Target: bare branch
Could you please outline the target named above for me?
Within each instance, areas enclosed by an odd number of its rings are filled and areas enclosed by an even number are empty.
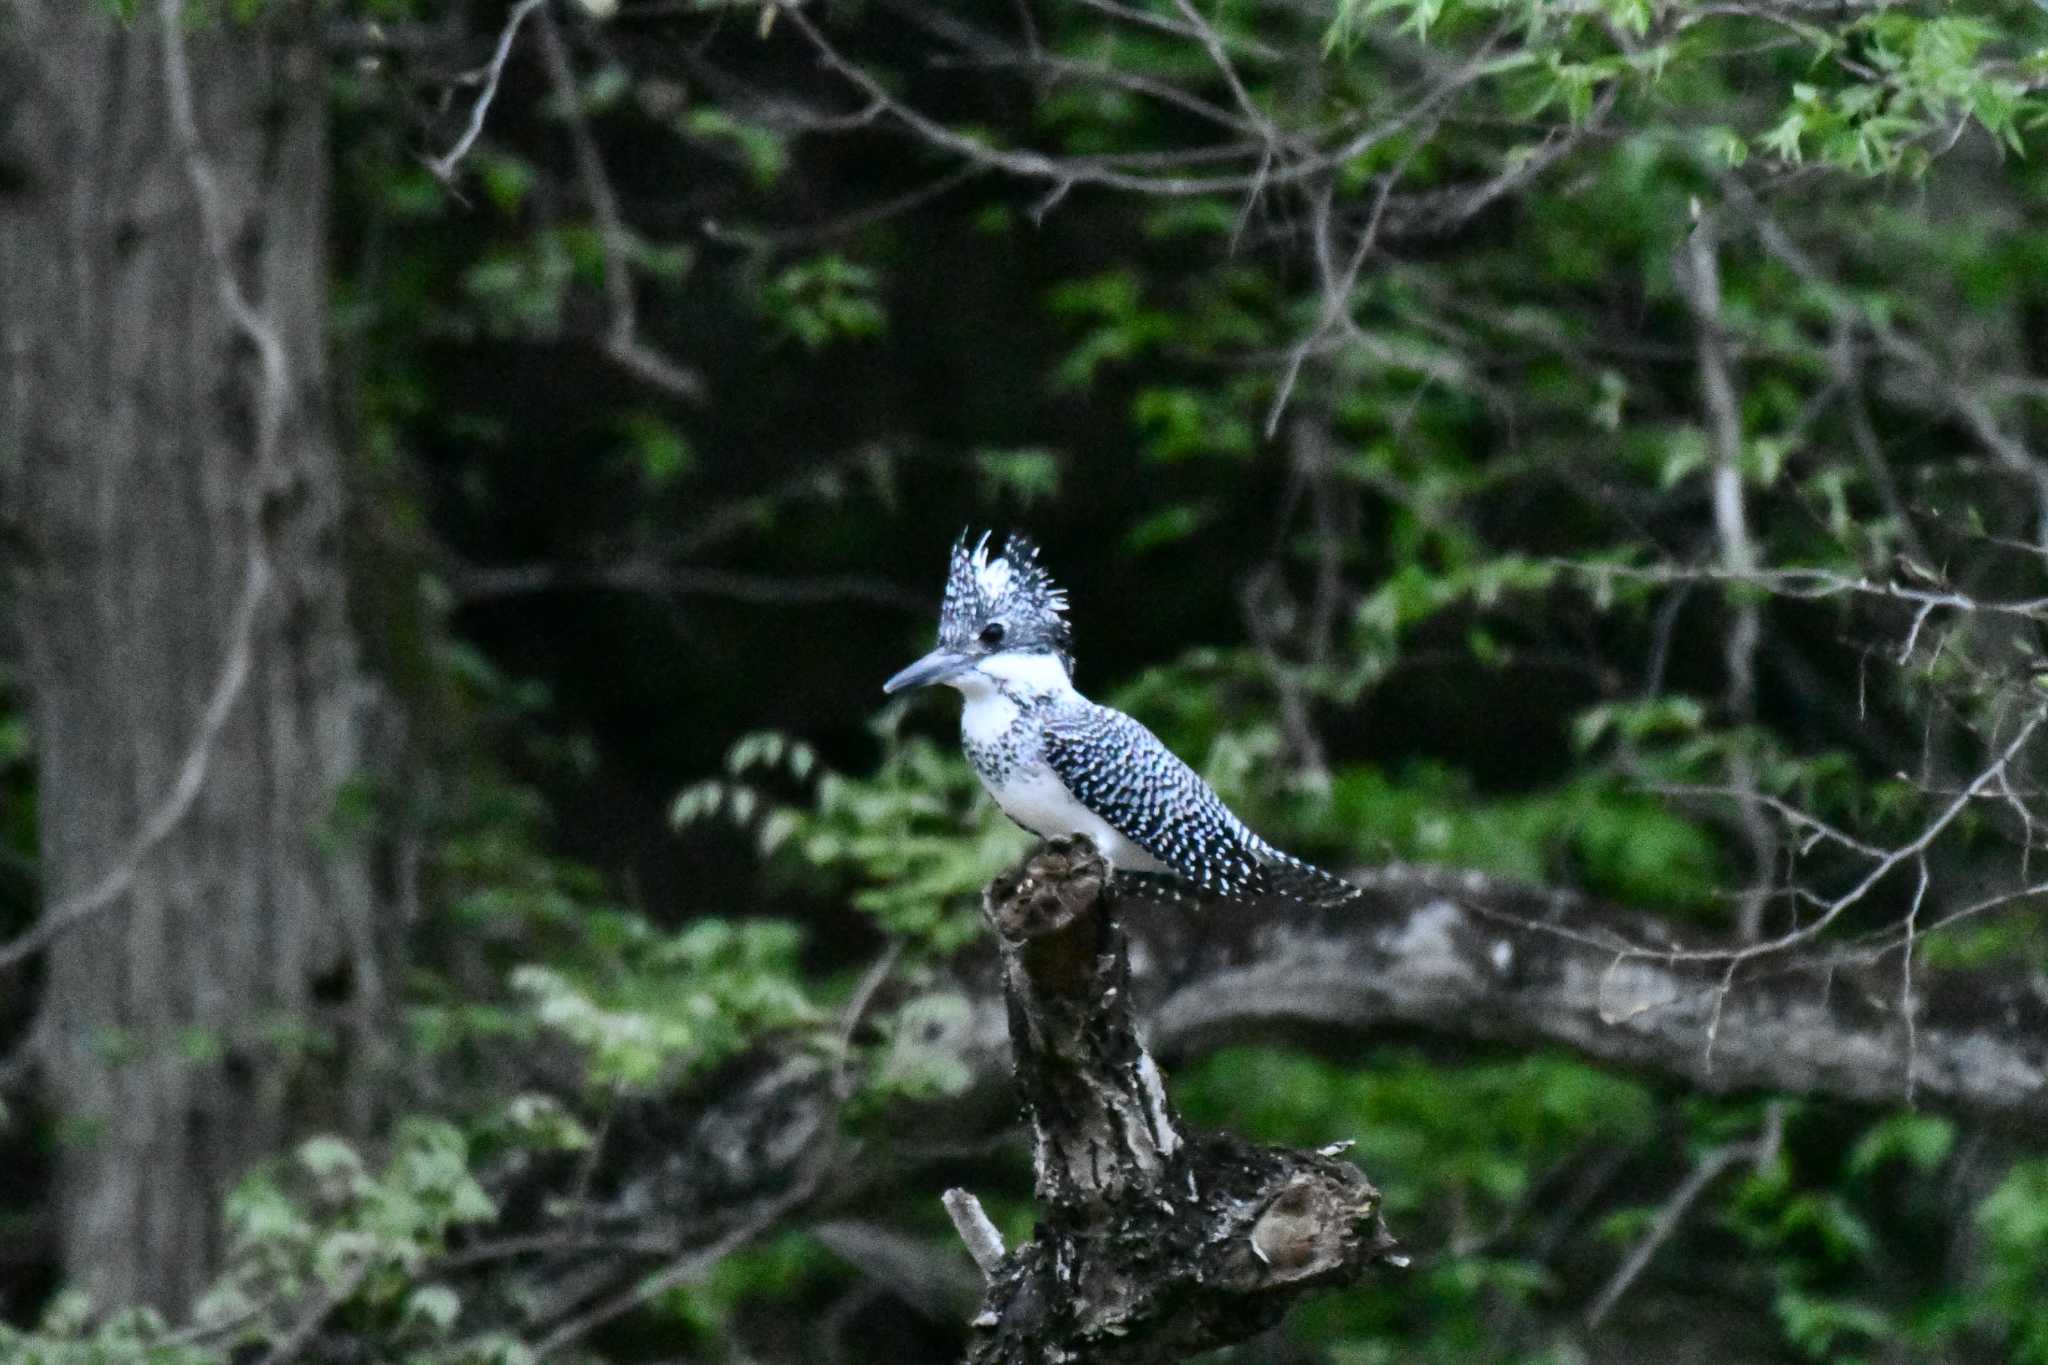
[[[1170,81],[1099,62],[1087,62],[1049,52],[1042,47],[1019,48],[996,38],[945,10],[920,5],[899,3],[891,6],[912,21],[971,55],[975,64],[1022,69],[1049,80],[1084,82],[1129,91],[1180,109],[1240,135],[1259,136],[1259,126]]]
[[[1742,584],[1805,600],[1821,600],[1850,596],[1866,596],[1961,612],[2005,616],[2048,623],[2048,597],[2017,599],[1980,598],[1951,588],[1929,588],[1844,574],[1831,569],[1796,567],[1757,569],[1740,575],[1718,567],[1678,565],[1642,566],[1554,559],[1545,562],[1560,570],[1596,579],[1625,579],[1657,583],[1703,583]]]
[[[804,606],[854,601],[910,612],[929,613],[932,604],[927,596],[874,577],[862,575],[800,575],[778,576],[690,566],[667,566],[651,558],[633,558],[611,564],[583,565],[546,563],[458,570],[453,576],[451,588],[461,601],[473,603],[551,591],[605,590],[722,598],[770,606]]]
[[[428,168],[439,179],[447,183],[480,136],[489,110],[496,97],[504,70],[520,28],[531,15],[542,6],[545,0],[520,0],[509,12],[490,61],[481,74],[483,86],[472,107],[468,123],[462,135],[446,154],[427,162]]]
[[[1723,176],[1725,190],[1752,215],[1761,242],[1772,255],[1815,289],[1814,294],[1834,315],[1839,325],[1870,335],[1884,355],[1907,366],[1949,412],[1959,418],[1985,448],[2013,474],[2030,485],[2036,502],[2036,544],[2048,551],[2048,463],[2037,457],[2019,438],[2004,430],[1985,394],[1984,389],[1948,372],[1934,353],[1854,303],[1848,294],[1807,255],[1738,178]]]
[[[1352,875],[1368,894],[1362,905],[1335,913],[1263,908],[1189,923],[1185,910],[1132,917],[1140,1004],[1158,1049],[1170,1057],[1274,1028],[1319,1047],[1339,1047],[1399,1024],[1454,1039],[1561,1043],[1595,1060],[1662,1071],[1716,1094],[1755,1088],[1885,1103],[1902,1101],[1904,1036],[1895,973],[1835,955],[1784,956],[1764,972],[1758,946],[1680,941],[1646,917],[1606,912],[1569,894],[1503,884],[1471,874],[1391,867]],[[2048,1010],[2023,975],[1916,972],[1918,1101],[2025,1124],[2048,1121]],[[1717,1029],[1713,1057],[1702,1048],[1709,1027]],[[2002,899],[2042,893],[2036,888],[2012,888]]]
[[[378,1263],[374,1256],[364,1255],[339,1282],[321,1289],[310,1306],[285,1334],[261,1358],[259,1365],[286,1365],[302,1357],[328,1319],[360,1289]]]
[[[1409,158],[1405,155],[1400,166],[1380,178],[1371,215],[1341,270],[1333,264],[1331,246],[1331,193],[1327,187],[1317,196],[1314,207],[1315,254],[1322,283],[1323,307],[1316,324],[1291,351],[1265,418],[1264,433],[1269,440],[1273,437],[1308,356],[1347,317],[1360,271],[1374,248],[1390,194]]]
[[[1288,166],[1220,176],[1146,175],[1087,158],[1056,157],[1036,151],[992,147],[951,129],[900,100],[862,66],[843,55],[803,10],[786,5],[778,10],[810,43],[824,65],[860,92],[870,107],[882,110],[926,142],[978,165],[1061,186],[1092,185],[1172,197],[1242,192],[1272,184],[1299,182],[1334,171],[1436,110],[1458,92],[1486,75],[1487,64],[1475,60],[1419,98],[1405,103],[1396,117],[1361,131],[1340,144],[1302,157]],[[1255,156],[1261,144],[1253,141],[1246,149]]]
[[[1916,860],[1918,878],[1904,929],[1904,946],[1901,963],[1900,1010],[1906,1029],[1905,1099],[1908,1106],[1914,1102],[1917,1082],[1918,1060],[1917,1000],[1914,995],[1914,963],[1920,914],[1931,881],[1927,858],[1922,854]]]
[[[664,355],[639,337],[634,285],[635,238],[625,224],[616,195],[582,106],[582,98],[565,44],[551,15],[543,10],[538,20],[541,50],[551,84],[568,127],[578,175],[597,224],[609,323],[603,344],[605,353],[625,370],[672,397],[693,403],[705,397],[702,377]]]
[[[1199,38],[1199,33],[1185,24],[1177,23],[1168,17],[1119,4],[1112,0],[1079,0],[1082,5],[1129,24],[1188,38]],[[1266,61],[1284,61],[1289,59],[1289,54],[1253,40],[1234,38],[1229,40],[1230,45]]]
[[[1798,946],[1815,939],[1851,907],[1861,902],[1879,882],[1902,864],[1918,859],[1977,797],[2002,779],[2008,766],[2034,736],[2048,713],[2039,707],[2025,717],[2014,736],[1988,767],[1978,773],[1914,838],[1879,857],[1862,877],[1844,893],[1824,903],[1820,917],[1773,939],[1758,942],[1739,950],[1688,950],[1655,954],[1669,962],[1692,961],[1739,962]]]
[[[1772,1159],[1782,1139],[1782,1106],[1775,1103],[1768,1108],[1764,1128],[1751,1141],[1726,1144],[1711,1151],[1697,1163],[1664,1204],[1648,1231],[1632,1250],[1586,1312],[1587,1327],[1597,1330],[1632,1286],[1657,1252],[1676,1232],[1693,1205],[1721,1174],[1739,1162],[1760,1166]]]
[[[1176,0],[1176,6],[1188,23],[1226,83],[1236,104],[1248,124],[1272,150],[1289,141],[1252,97],[1239,75],[1219,35],[1190,0]]]
[[[1711,482],[1714,517],[1723,568],[1737,579],[1755,572],[1759,557],[1749,530],[1744,491],[1742,423],[1722,314],[1717,223],[1711,211],[1697,207],[1683,267],[1676,271],[1697,327],[1698,366],[1713,455]],[[1750,884],[1741,894],[1739,925],[1742,938],[1753,940],[1759,937],[1777,860],[1777,844],[1758,800],[1756,767],[1746,751],[1737,751],[1730,760],[1732,785],[1737,789],[1738,824],[1750,857]],[[1737,592],[1724,645],[1727,707],[1737,724],[1754,720],[1756,657],[1761,637],[1761,612],[1756,601]]]
[[[793,1188],[760,1204],[750,1215],[715,1240],[673,1260],[670,1264],[560,1324],[533,1347],[533,1360],[546,1360],[556,1356],[600,1328],[682,1284],[700,1278],[725,1257],[777,1226],[785,1217],[812,1201],[832,1167],[829,1158],[815,1160],[811,1172]]]

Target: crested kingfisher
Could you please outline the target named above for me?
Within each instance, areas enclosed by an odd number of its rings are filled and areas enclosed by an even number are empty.
[[[1168,879],[1231,901],[1280,898],[1318,906],[1344,903],[1362,894],[1348,882],[1274,848],[1231,812],[1212,788],[1136,719],[1083,697],[1074,687],[1066,595],[1040,563],[1037,545],[1013,533],[996,552],[986,534],[971,543],[965,531],[952,548],[936,648],[883,684],[888,695],[943,682],[963,694],[962,739],[967,757],[998,806],[1018,825],[1044,838],[1086,834],[1118,873]]]

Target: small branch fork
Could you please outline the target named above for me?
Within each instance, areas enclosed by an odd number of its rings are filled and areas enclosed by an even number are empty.
[[[1085,838],[1052,840],[984,893],[984,915],[998,936],[1016,1080],[1034,1135],[1036,1188],[1043,1215],[1036,1239],[1008,1253],[972,1194],[949,1190],[945,1206],[989,1284],[968,1354],[969,1365],[1080,1361],[1122,1365],[1173,1361],[1248,1338],[1278,1322],[1292,1303],[1311,1290],[1351,1283],[1377,1264],[1405,1265],[1379,1214],[1379,1194],[1355,1167],[1336,1158],[1347,1143],[1314,1152],[1256,1146],[1230,1135],[1186,1132],[1172,1106],[1159,1068],[1136,1037],[1130,1001],[1127,943],[1116,919],[1108,865]]]

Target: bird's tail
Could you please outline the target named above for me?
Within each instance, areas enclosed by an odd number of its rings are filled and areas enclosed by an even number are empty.
[[[1340,908],[1362,899],[1366,892],[1336,875],[1275,849],[1268,848],[1249,883],[1229,891],[1208,890],[1170,872],[1117,871],[1116,882],[1126,893],[1157,902],[1199,908],[1223,901],[1254,903],[1279,900],[1317,909]]]
[[[1315,908],[1334,908],[1349,904],[1363,897],[1362,890],[1334,874],[1275,849],[1261,868],[1264,893]]]

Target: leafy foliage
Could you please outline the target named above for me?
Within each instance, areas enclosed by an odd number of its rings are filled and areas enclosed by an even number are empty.
[[[587,1076],[592,1085],[627,1090],[677,1086],[684,1077],[710,1068],[767,1032],[818,1023],[820,1016],[799,985],[795,968],[799,938],[792,926],[766,921],[738,923],[710,919],[672,935],[659,934],[640,920],[621,916],[603,930],[607,960],[603,972],[573,973],[535,964],[516,970],[511,984],[529,998],[540,1024],[568,1038],[587,1054]]]
[[[925,953],[946,953],[964,946],[980,929],[972,901],[992,877],[1017,860],[1028,846],[1024,834],[1000,815],[958,753],[926,739],[899,736],[900,708],[875,724],[885,755],[873,774],[860,778],[817,772],[809,805],[776,802],[744,779],[757,767],[801,780],[813,777],[815,757],[806,746],[769,733],[742,739],[726,758],[729,777],[696,784],[677,797],[671,816],[680,826],[721,814],[750,827],[763,855],[785,857],[792,866],[850,888],[850,901],[886,931]]]

